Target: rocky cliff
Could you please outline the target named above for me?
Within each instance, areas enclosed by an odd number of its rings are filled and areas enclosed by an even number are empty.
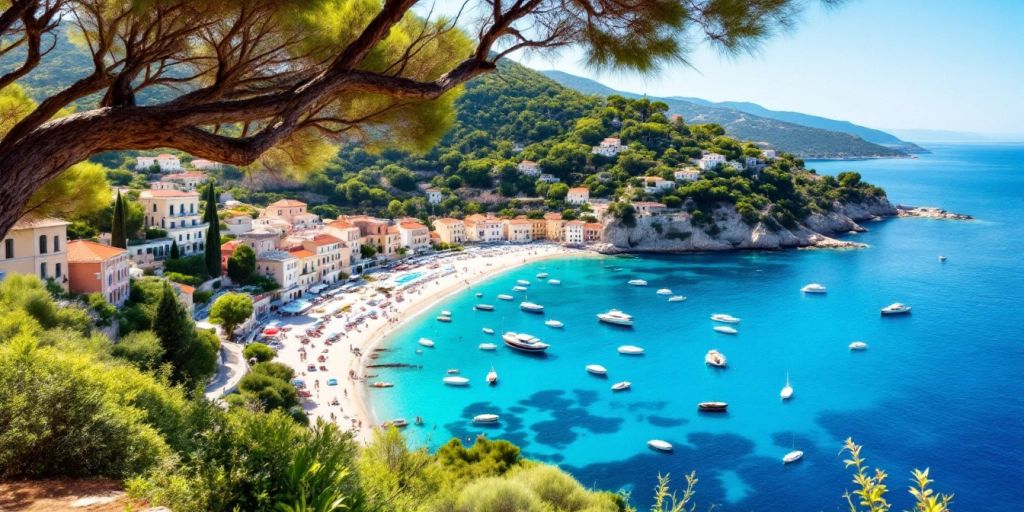
[[[837,240],[832,237],[838,234],[865,231],[859,222],[897,215],[897,210],[885,197],[873,198],[857,203],[836,203],[828,214],[814,213],[792,229],[780,228],[773,229],[762,222],[751,225],[745,222],[732,205],[721,205],[711,213],[718,230],[694,226],[688,213],[684,211],[650,216],[636,216],[636,226],[630,227],[617,220],[606,219],[603,242],[595,247],[605,253],[628,252],[671,252],[745,250],[767,250],[804,247],[852,248],[865,246],[855,242]]]

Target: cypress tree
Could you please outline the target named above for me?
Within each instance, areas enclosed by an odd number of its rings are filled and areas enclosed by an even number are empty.
[[[169,255],[170,259],[178,259],[180,256],[180,249],[176,241],[172,241],[172,244]]]
[[[194,328],[184,308],[179,302],[175,292],[167,281],[164,281],[162,292],[153,323],[153,331],[159,339],[164,351],[164,361],[170,363],[173,367],[174,380],[180,382],[189,378],[185,373],[185,364],[188,351],[195,335]]]
[[[126,215],[124,201],[119,190],[114,202],[113,214],[111,228],[111,246],[124,249],[127,249],[127,234]]]
[[[217,205],[215,188],[213,179],[211,180],[208,187],[206,195],[206,208],[204,216],[204,221],[208,223],[205,246],[205,261],[208,273],[213,277],[218,277],[222,274],[221,263],[220,234],[219,221],[219,217],[217,213]]]

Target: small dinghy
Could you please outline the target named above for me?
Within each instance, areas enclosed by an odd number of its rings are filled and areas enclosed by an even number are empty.
[[[740,319],[736,317],[726,314],[717,313],[710,316],[711,320],[718,322],[729,323],[739,323]]]
[[[452,320],[451,316],[443,315],[439,315],[436,319],[441,322],[446,323],[450,323]]]
[[[482,330],[482,332],[486,334],[494,334],[495,331],[493,329],[484,327]]]
[[[734,328],[727,326],[716,326],[712,329],[720,334],[735,335],[739,332]]]
[[[394,384],[390,382],[380,381],[372,383],[370,387],[379,388],[389,388],[394,387]]]
[[[443,378],[443,383],[450,386],[467,386],[469,383],[469,379],[465,377],[459,376],[452,376]]]
[[[549,285],[556,285],[556,286],[561,284],[561,281],[557,279],[551,279],[547,281]]]
[[[488,351],[492,351],[496,350],[497,346],[496,344],[490,343],[482,343],[477,346],[481,350]]]
[[[657,290],[656,294],[659,295],[672,295],[672,289],[663,288],[658,290]]]
[[[628,381],[624,381],[613,384],[611,387],[611,391],[623,391],[628,389],[631,387],[631,383]]]
[[[561,322],[557,320],[552,319],[550,320],[545,321],[545,325],[546,325],[553,328],[563,328],[564,324]]]
[[[627,284],[633,286],[647,286],[648,284],[647,280],[639,279],[628,280]]]
[[[654,439],[647,442],[648,446],[653,449],[662,452],[670,452],[673,450],[673,446],[669,442],[662,440]]]
[[[700,402],[698,405],[698,412],[714,412],[719,413],[727,411],[728,404],[725,402],[710,401],[708,402]]]
[[[682,302],[687,299],[686,298],[685,296],[677,295],[669,297],[668,302]]]
[[[479,423],[483,424],[494,423],[498,422],[500,418],[497,414],[481,414],[474,416],[473,423]]]
[[[500,300],[503,300],[510,301],[514,300],[514,296],[505,294],[501,294],[496,297]]]
[[[460,373],[459,369],[448,369],[447,372],[448,375],[457,375]]]
[[[526,312],[533,313],[542,313],[544,310],[544,306],[536,303],[528,302],[522,302],[520,305],[520,309]]]
[[[517,280],[516,282],[518,285],[526,287],[526,286],[530,286],[531,283],[530,282],[526,280],[520,279],[521,280]]]
[[[486,374],[486,382],[491,385],[495,385],[498,381],[498,375],[496,371],[492,366],[490,371]]]
[[[436,345],[435,344],[432,340],[425,338],[420,338],[418,341],[419,345],[426,347],[432,348]]]
[[[518,292],[523,292],[527,290],[527,288],[523,286],[514,286],[512,289],[513,291]]]
[[[585,367],[586,371],[594,375],[602,376],[607,375],[607,370],[604,366],[597,364],[590,364]]]
[[[640,355],[644,354],[644,350],[642,347],[631,345],[624,345],[617,348],[618,353],[625,355]]]
[[[478,292],[474,295],[478,298],[479,298],[483,297],[483,293],[479,292]]]
[[[494,310],[494,306],[489,304],[477,304],[476,306],[475,304],[475,309],[481,311],[492,311]]]
[[[536,278],[542,280],[548,277],[549,274],[546,272],[541,272],[536,275]]]
[[[849,349],[853,351],[863,351],[868,349],[868,344],[862,341],[854,341],[849,345]]]

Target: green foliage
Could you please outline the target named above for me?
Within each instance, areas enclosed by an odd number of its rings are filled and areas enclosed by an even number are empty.
[[[194,276],[182,274],[182,273],[170,271],[164,273],[164,277],[169,280],[173,282],[180,283],[192,286],[198,286],[202,281]]]
[[[214,303],[210,310],[209,318],[211,323],[222,326],[229,339],[233,339],[235,328],[250,318],[253,312],[253,304],[251,298],[246,294],[230,292],[219,297]]]
[[[370,245],[362,244],[361,247],[361,252],[364,258],[373,258],[378,252],[376,248]]]
[[[243,350],[243,355],[245,359],[250,361],[255,359],[257,363],[269,361],[273,359],[275,355],[274,350],[265,344],[257,342],[255,342],[246,346]]]
[[[234,282],[238,284],[249,284],[256,270],[256,256],[254,251],[248,246],[243,244],[236,247],[232,254],[228,259],[227,270],[228,277]]]
[[[128,236],[127,232],[126,213],[123,199],[119,191],[114,201],[114,206],[111,224],[111,246],[126,249]]]
[[[165,260],[164,265],[165,273],[176,273],[194,277],[198,279],[198,282],[203,282],[210,278],[205,263],[204,257],[199,255],[180,257],[174,257],[176,242],[171,246],[171,259]]]
[[[169,258],[165,263],[165,265],[170,262],[175,261],[179,259],[181,255],[181,251],[178,245],[176,240],[172,242],[170,251]]]
[[[139,369],[145,371],[149,371],[157,369],[164,359],[164,350],[158,337],[152,331],[138,331],[127,334],[111,347],[111,355],[126,360]]]
[[[219,242],[220,238],[220,222],[217,211],[217,196],[214,181],[211,180],[205,192],[206,201],[203,220],[208,224],[204,248],[204,259],[208,276],[220,276],[222,271],[221,268],[221,251]]]
[[[862,446],[856,444],[851,438],[846,438],[842,453],[847,453],[850,458],[844,460],[845,467],[854,469],[853,481],[856,487],[852,493],[848,491],[844,494],[851,512],[888,512],[892,506],[887,500],[888,486],[884,483],[889,474],[877,468],[872,472],[865,459],[861,455]],[[913,474],[914,486],[910,487],[909,492],[915,501],[913,512],[950,512],[949,506],[953,500],[953,495],[937,494],[931,488],[932,481],[929,477],[929,469],[919,470],[914,469]]]
[[[99,292],[95,292],[85,295],[85,301],[96,316],[97,318],[97,325],[104,326],[109,326],[118,313],[117,308],[110,304]]]

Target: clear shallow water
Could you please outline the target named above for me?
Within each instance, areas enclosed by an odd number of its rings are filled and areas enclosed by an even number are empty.
[[[940,490],[956,492],[956,510],[1024,510],[1024,337],[1024,280],[1020,258],[1024,248],[1024,146],[993,146],[937,146],[919,159],[808,163],[823,174],[852,169],[885,188],[894,202],[940,206],[979,217],[974,223],[906,219],[867,224],[871,232],[853,236],[872,248],[854,251],[800,251],[554,260],[526,266],[448,298],[391,337],[391,349],[380,361],[418,363],[422,370],[379,370],[379,377],[397,383],[391,390],[368,390],[378,419],[423,416],[427,425],[405,430],[414,442],[436,447],[454,436],[470,441],[478,432],[517,443],[528,456],[560,464],[586,485],[631,491],[643,509],[659,472],[673,474],[678,483],[691,468],[699,473],[698,501],[731,510],[786,511],[844,510],[842,492],[851,486],[838,451],[847,435],[864,444],[869,463],[888,470],[896,510],[910,507],[905,492],[912,468],[930,466]],[[501,332],[525,331],[553,344],[546,358],[527,357],[501,346]],[[518,303],[496,300],[497,293],[511,293],[517,279],[531,280],[528,300],[546,305],[544,316],[519,312]],[[616,306],[635,316],[637,327],[627,330],[597,323],[594,315]],[[709,315],[717,311],[742,317],[738,337],[713,333]],[[878,309],[896,300],[914,306],[911,317],[880,318]],[[714,347],[727,354],[730,368],[716,372],[704,366],[703,355]],[[727,415],[698,415],[695,405],[704,400],[728,400]],[[459,368],[473,383],[465,389],[441,384],[447,368]],[[669,455],[652,452],[644,444],[651,438],[668,439],[677,449]],[[502,414],[496,427],[473,426],[469,419],[483,412]],[[828,296],[804,296],[798,289],[811,281],[828,285]],[[806,452],[803,462],[783,467],[780,458],[794,446]],[[615,349],[622,344],[642,345],[648,352],[642,357],[620,356]],[[654,292],[663,286],[690,298],[682,303],[670,303]],[[789,371],[796,396],[786,404],[777,397]],[[608,367],[608,379],[598,379],[583,371],[590,362]],[[608,387],[621,379],[633,382],[633,390],[614,395]],[[483,379],[492,364],[500,374],[500,385],[489,388]],[[846,346],[856,339],[870,343],[867,353],[851,353]],[[421,335],[434,339],[437,347],[416,355]],[[563,282],[556,288],[534,278],[543,271]],[[433,319],[444,308],[454,313],[451,325]],[[476,346],[486,340],[500,345],[496,352],[480,352]],[[473,311],[478,301],[496,305],[494,313]],[[624,285],[632,277],[650,281],[645,289]],[[550,317],[565,322],[563,331],[542,325]],[[496,336],[482,334],[482,327],[494,327]]]

